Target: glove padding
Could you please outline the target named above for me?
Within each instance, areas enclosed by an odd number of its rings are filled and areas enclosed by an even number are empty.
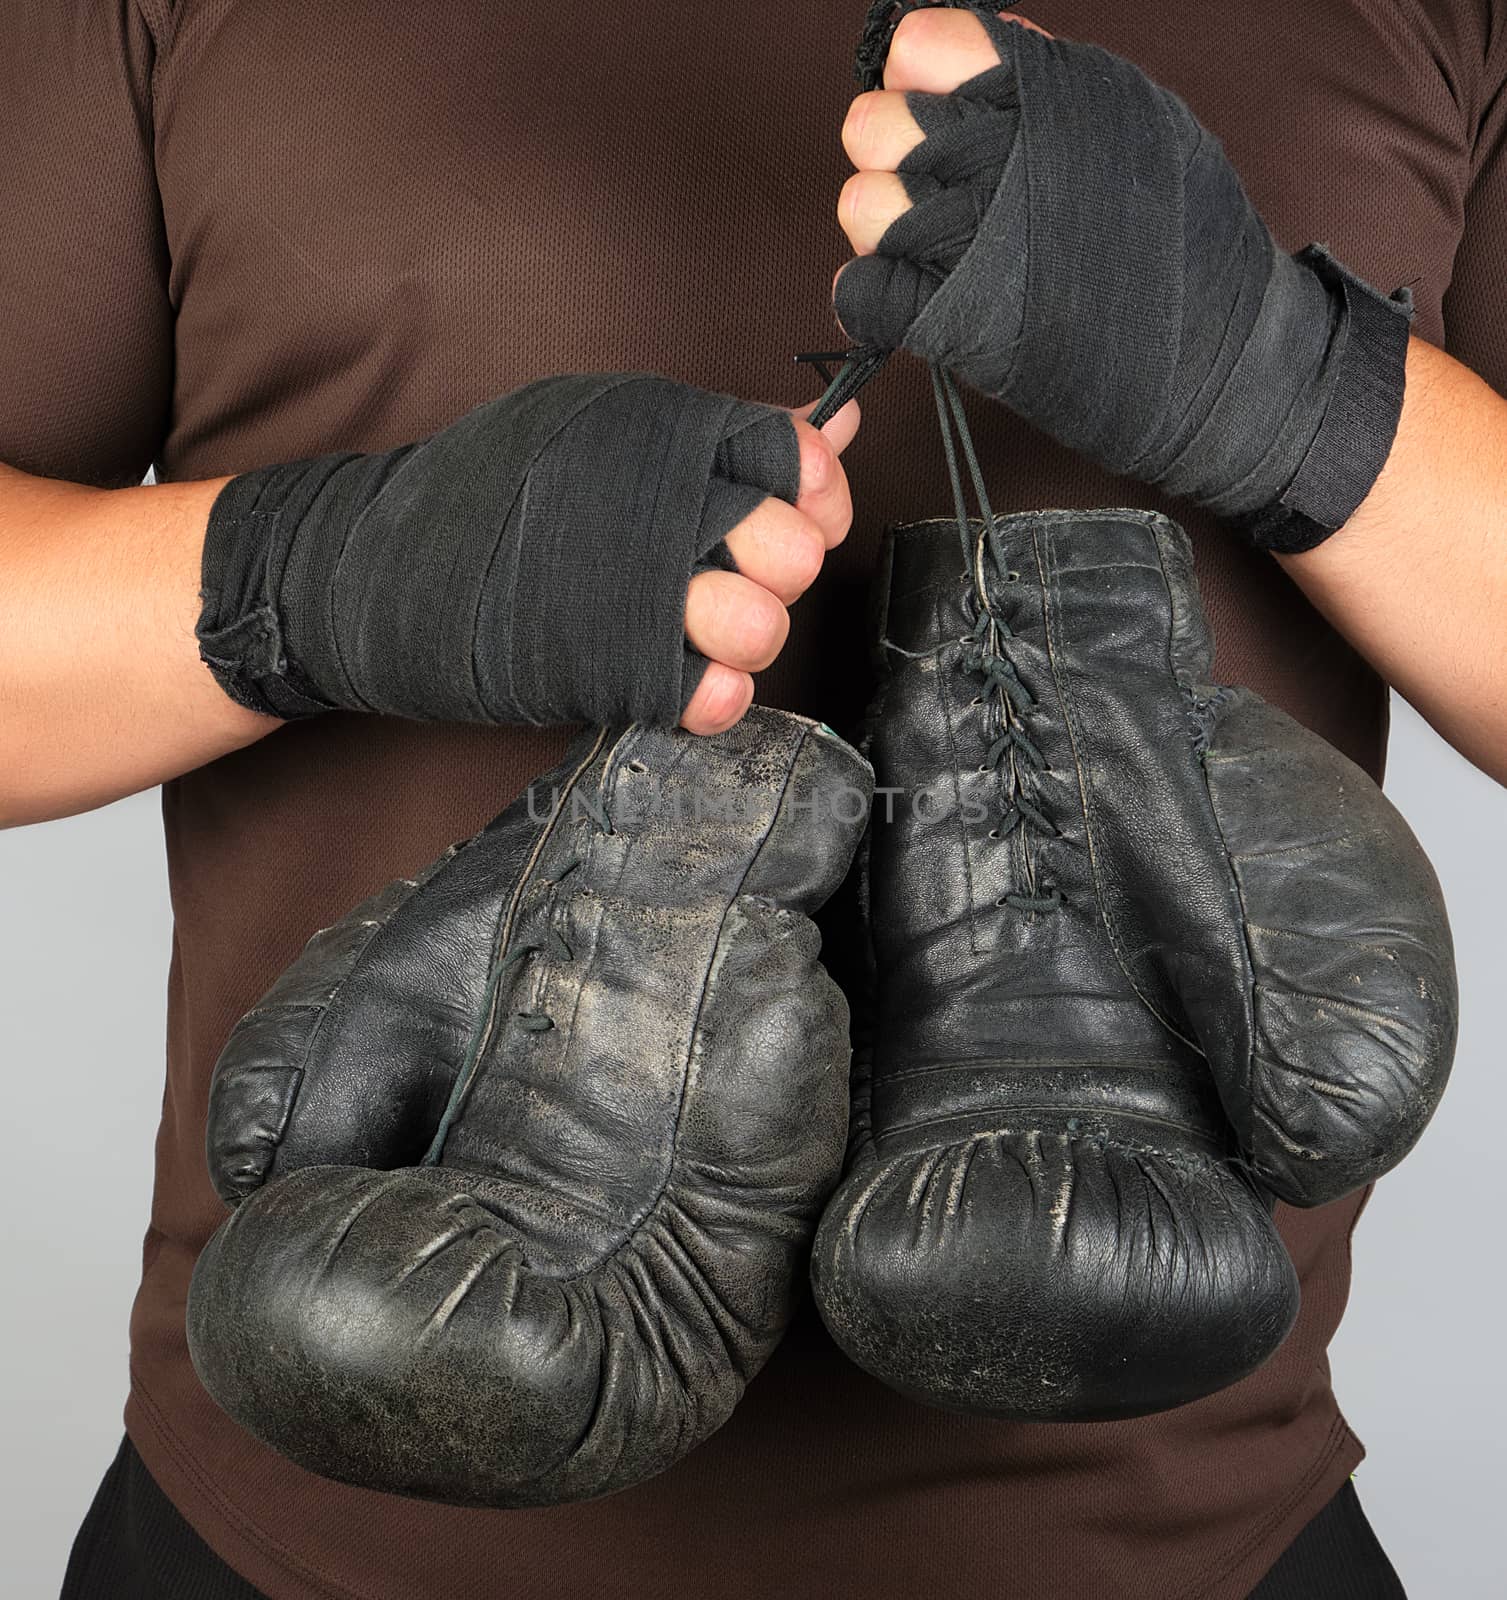
[[[1198,501],[1240,526],[1257,545],[1284,550],[1308,549],[1344,523],[1370,490],[1387,458],[1400,416],[1412,299],[1405,287],[1388,300],[1314,244],[1292,256],[1279,248],[1218,143],[1181,99],[1122,58],[1094,45],[1053,39],[976,9],[1001,61],[944,96],[907,91],[906,105],[925,135],[896,169],[913,204],[883,234],[874,253],[849,262],[837,280],[834,307],[852,339],[934,359],[1064,443],[1106,467]]]
[[[733,564],[721,541],[759,502],[772,495],[794,504],[800,485],[799,445],[790,413],[642,372],[550,376],[481,405],[426,441],[376,455],[337,454],[246,472],[228,482],[212,508],[204,547],[200,653],[231,698],[262,713],[290,719],[337,707],[413,718],[488,723],[676,723],[707,665],[683,637],[686,591],[696,569]]]
[[[237,1422],[305,1468],[348,1483],[455,1503],[507,1507],[577,1500],[621,1489],[669,1466],[722,1425],[785,1328],[820,1207],[840,1172],[847,1117],[847,1009],[821,965],[811,913],[846,873],[872,777],[856,754],[816,723],[755,708],[729,733],[706,739],[641,727],[590,734],[483,832],[322,931],[232,1034],[214,1071],[208,1133],[211,1175],[234,1211],[199,1258],[188,1302],[189,1349],[204,1386]]]
[[[1449,927],[1435,878],[1416,840],[1370,778],[1322,740],[1247,691],[1210,686],[1212,650],[1182,532],[1149,511],[1062,512],[1005,516],[978,555],[981,590],[963,576],[955,525],[938,522],[897,530],[889,547],[879,686],[867,737],[881,794],[896,791],[891,817],[878,805],[862,859],[874,985],[859,1014],[852,1159],[812,1251],[817,1303],[835,1339],[862,1367],[924,1402],[1025,1420],[1105,1419],[1172,1407],[1240,1379],[1276,1350],[1297,1310],[1295,1273],[1268,1215],[1273,1195],[1302,1206],[1333,1199],[1386,1172],[1415,1142],[1444,1089],[1456,1024]]]

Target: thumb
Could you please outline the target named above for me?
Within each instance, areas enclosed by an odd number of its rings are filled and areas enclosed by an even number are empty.
[[[856,399],[849,399],[821,426],[820,431],[834,447],[838,454],[842,453],[858,431],[861,415]],[[798,419],[807,420],[818,403],[819,399],[797,407],[785,407]]]

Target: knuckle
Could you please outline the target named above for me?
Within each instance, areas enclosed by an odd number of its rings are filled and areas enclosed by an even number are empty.
[[[821,571],[825,553],[825,547],[819,533],[814,530],[807,530],[794,544],[787,564],[789,584],[796,594],[802,593],[814,583]]]
[[[777,656],[788,635],[789,618],[784,606],[773,595],[767,594],[761,600],[749,606],[743,621],[743,643],[749,659],[761,666],[766,665]]]
[[[707,572],[694,574],[687,587],[685,606],[685,613],[687,624],[692,625],[701,619],[709,608],[715,605],[714,585],[709,581],[714,574]]]
[[[863,194],[865,186],[865,174],[860,172],[851,175],[844,183],[839,193],[837,209],[839,224],[851,238],[861,224]]]
[[[840,514],[837,520],[832,542],[834,545],[842,543],[850,532],[853,520],[853,508],[850,495],[845,500]]]
[[[709,669],[697,696],[694,721],[696,726],[708,732],[721,732],[736,722],[745,708],[746,688],[747,681],[744,675],[726,670]]]
[[[935,44],[936,23],[934,19],[938,8],[920,8],[907,13],[900,21],[892,36],[886,60],[887,67],[894,67],[903,72],[916,65]]]
[[[866,134],[872,117],[874,96],[877,91],[870,91],[857,96],[851,103],[843,123],[841,138],[844,150],[856,163],[866,144]]]
[[[800,461],[802,488],[811,490],[823,488],[832,480],[835,458],[835,449],[819,429],[807,424],[799,430]]]
[[[744,673],[729,677],[722,693],[719,714],[722,726],[729,727],[740,720],[751,704],[753,696],[753,681]]]

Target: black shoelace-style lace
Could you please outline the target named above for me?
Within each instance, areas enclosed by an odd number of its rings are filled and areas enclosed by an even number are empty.
[[[468,1097],[482,1052],[492,1036],[497,997],[505,975],[519,963],[541,954],[561,962],[574,961],[574,951],[562,932],[547,923],[541,934],[531,937],[514,937],[490,969],[478,1015],[448,1101],[420,1165],[436,1165],[440,1161],[448,1135]],[[544,1012],[520,1011],[512,1015],[521,1032],[542,1033],[554,1029],[554,1019]],[[582,851],[565,860],[548,882],[550,893],[586,860]],[[614,831],[605,815],[599,819],[589,814],[581,818],[608,834]]]
[[[1013,631],[990,599],[989,568],[1001,585],[1018,582],[1019,574],[1009,569],[998,543],[996,524],[959,391],[951,373],[938,362],[929,363],[965,568],[971,587],[969,610],[973,626],[960,641],[962,669],[983,679],[983,687],[973,703],[991,705],[991,737],[978,770],[1000,772],[1003,789],[1003,815],[989,837],[1005,841],[1020,832],[1024,889],[1003,894],[996,903],[1026,912],[1046,912],[1063,904],[1061,890],[1041,883],[1033,838],[1054,838],[1058,832],[1040,803],[1039,778],[1050,770],[1044,754],[1029,733],[1025,722],[1038,704],[1008,654]],[[798,354],[796,360],[812,363],[828,386],[808,417],[818,427],[878,372],[889,352],[874,347],[857,346],[848,351]],[[959,442],[979,512],[980,527],[976,537],[971,527],[958,451]],[[833,376],[824,364],[845,356],[842,368]]]
[[[978,770],[1000,772],[1003,787],[1004,815],[989,837],[1002,840],[1021,832],[1025,890],[1006,892],[996,903],[1026,912],[1051,911],[1063,903],[1060,889],[1041,883],[1032,837],[1054,838],[1058,831],[1039,804],[1038,779],[1050,769],[1043,752],[1030,736],[1025,722],[1038,705],[1009,655],[1009,643],[1016,635],[990,599],[989,567],[1000,584],[1017,583],[1020,574],[1010,569],[998,544],[996,517],[992,511],[960,394],[950,373],[934,361],[930,367],[965,567],[971,581],[972,627],[960,640],[962,669],[983,679],[983,688],[973,703],[991,706],[991,739]],[[962,446],[980,516],[978,536],[972,534],[953,432]]]

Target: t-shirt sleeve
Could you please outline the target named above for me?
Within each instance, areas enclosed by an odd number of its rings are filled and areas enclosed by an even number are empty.
[[[5,247],[0,252],[0,317],[3,321],[3,363],[0,367],[0,460],[31,472],[100,486],[140,482],[165,432],[172,383],[172,326],[163,222],[153,171],[152,73],[161,29],[151,26],[139,0],[8,0],[0,17],[0,211],[5,217]]]
[[[1507,0],[1490,0],[1487,55],[1478,104],[1480,108],[1464,210],[1464,225],[1449,288],[1443,302],[1447,349],[1500,393],[1507,395]]]

